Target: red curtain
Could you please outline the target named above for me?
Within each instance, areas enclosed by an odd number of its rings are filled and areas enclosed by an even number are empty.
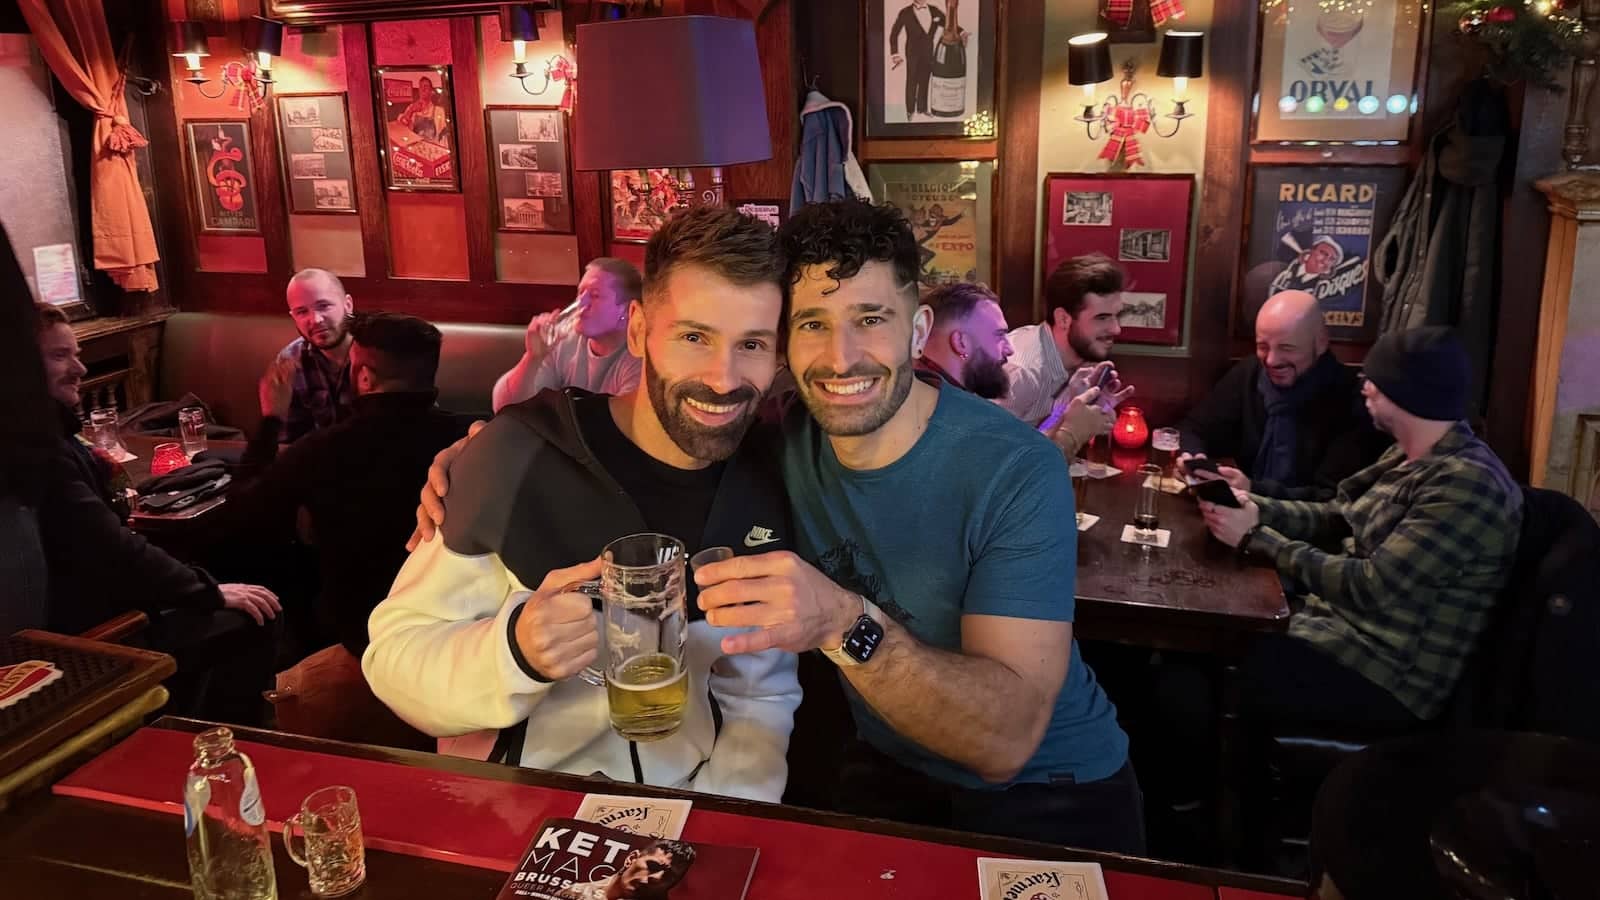
[[[19,0],[20,8],[53,74],[79,103],[96,114],[90,184],[94,267],[106,272],[125,291],[151,291],[157,286],[153,263],[159,259],[155,237],[135,166],[133,150],[148,143],[128,122],[123,77],[108,32],[102,0]]]

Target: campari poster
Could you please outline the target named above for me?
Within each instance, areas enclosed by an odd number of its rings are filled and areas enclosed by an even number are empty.
[[[1256,141],[1303,140],[1342,142],[1361,140],[1406,140],[1411,119],[1419,26],[1423,13],[1418,0],[1315,0],[1291,3],[1286,0],[1274,0],[1266,5],[1261,62],[1261,92]]]
[[[1255,171],[1247,268],[1241,299],[1240,329],[1246,329],[1267,297],[1290,289],[1314,295],[1335,340],[1361,340],[1371,337],[1380,314],[1381,288],[1372,274],[1372,256],[1387,229],[1406,180],[1404,167],[1260,167]]]

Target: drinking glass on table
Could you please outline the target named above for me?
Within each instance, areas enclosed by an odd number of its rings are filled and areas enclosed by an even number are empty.
[[[624,537],[610,543],[602,553],[601,587],[604,609],[605,676],[612,727],[621,737],[634,741],[655,741],[671,736],[681,727],[687,698],[688,678],[683,664],[687,630],[685,603],[685,548],[681,541],[666,535],[647,533]]]
[[[119,423],[118,412],[114,409],[95,409],[90,412],[88,425],[86,429],[88,439],[96,447],[105,451],[115,457],[120,447],[120,438],[118,430]]]
[[[1180,434],[1177,428],[1159,428],[1154,431],[1152,439],[1152,446],[1155,450],[1168,452],[1169,456],[1167,469],[1174,481],[1182,482],[1177,469],[1177,458],[1180,448]]]
[[[1081,528],[1086,512],[1086,507],[1089,479],[1086,462],[1075,460],[1071,462],[1069,470],[1073,488],[1076,516],[1076,522]]]
[[[355,792],[348,786],[332,786],[315,791],[306,798],[300,811],[284,822],[283,842],[292,861],[308,870],[311,892],[318,897],[341,897],[360,887],[365,879],[364,844]],[[291,836],[298,826],[303,835],[304,855],[297,854]]]
[[[1138,469],[1141,485],[1133,521],[1137,538],[1143,542],[1154,543],[1157,539],[1157,531],[1159,523],[1160,480],[1162,476],[1162,467],[1147,463]]]
[[[203,407],[194,406],[181,409],[178,414],[178,419],[182,446],[185,453],[191,458],[207,449],[207,440],[205,414]]]

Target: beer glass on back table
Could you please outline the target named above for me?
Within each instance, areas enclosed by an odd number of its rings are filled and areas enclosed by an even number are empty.
[[[685,603],[685,548],[681,541],[666,535],[648,533],[626,536],[610,543],[602,553],[601,587],[605,612],[605,678],[612,726],[620,736],[633,741],[653,741],[672,736],[682,725],[689,682],[683,664],[687,630]]]

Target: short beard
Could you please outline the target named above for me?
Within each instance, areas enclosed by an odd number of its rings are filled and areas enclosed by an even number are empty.
[[[669,385],[646,356],[644,363],[647,391],[654,411],[666,434],[682,452],[694,459],[711,462],[726,460],[736,452],[755,416],[754,402],[760,394],[748,384],[726,394],[720,394],[699,381],[681,382]],[[697,421],[683,408],[689,397],[701,402],[719,405],[745,403],[745,411],[738,419],[719,427],[711,427]]]
[[[1082,361],[1095,363],[1107,360],[1109,355],[1101,355],[1093,342],[1081,336],[1074,326],[1068,329],[1067,338],[1069,345]]]
[[[340,321],[332,330],[332,335],[327,343],[319,343],[312,335],[302,334],[304,339],[318,349],[325,350],[336,348],[342,344],[348,332],[348,319]]]
[[[990,356],[980,350],[975,352],[972,359],[968,360],[963,367],[962,376],[962,383],[966,390],[981,398],[992,400],[1003,398],[1009,394],[1009,376],[1004,367],[1004,362],[997,357]]]
[[[839,437],[856,437],[873,433],[882,427],[898,412],[910,393],[914,379],[914,367],[908,359],[892,371],[884,367],[870,364],[861,364],[844,373],[816,368],[808,370],[801,380],[801,396],[814,419],[827,435]],[[889,394],[875,406],[864,409],[839,409],[831,406],[821,399],[824,392],[812,383],[816,379],[851,378],[857,377],[891,378]]]

